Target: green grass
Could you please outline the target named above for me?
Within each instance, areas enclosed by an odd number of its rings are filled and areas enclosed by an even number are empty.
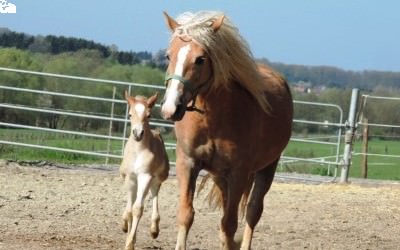
[[[368,178],[377,179],[400,180],[400,158],[375,156],[368,156]],[[334,146],[291,141],[285,151],[285,156],[294,156],[308,158],[312,158],[335,155],[336,151],[336,147]],[[284,171],[325,175],[333,175],[327,172],[328,166],[324,165],[305,162],[298,162],[293,164],[286,164],[280,168],[280,171]],[[376,154],[387,154],[400,156],[400,141],[376,140],[369,140],[369,153]],[[349,174],[350,177],[361,177],[361,169],[362,155],[354,155],[352,159],[352,163]],[[359,153],[361,150],[362,142],[357,140],[354,144],[354,152]],[[343,142],[338,153],[343,154]],[[333,162],[336,158],[330,158]],[[332,169],[335,166],[331,166]]]
[[[396,141],[380,140],[375,139],[368,142],[368,153],[375,154],[379,154],[396,155],[399,157],[390,157],[372,156],[368,156],[368,178],[377,179],[385,179],[400,180],[400,141]],[[350,176],[357,177],[361,177],[361,169],[362,155],[355,155],[352,160],[352,166],[350,169]],[[358,140],[354,145],[354,151],[358,153],[362,151],[361,149],[362,143]]]
[[[107,139],[94,139],[89,137],[46,132],[35,131],[20,129],[0,129],[0,140],[12,141],[16,142],[54,147],[95,152],[107,153]],[[40,160],[58,163],[73,164],[104,164],[105,160],[105,157],[76,153],[74,153],[29,147],[0,144],[0,159],[35,161]],[[118,140],[111,140],[109,154],[120,155],[122,154],[122,141]],[[109,157],[109,164],[119,164],[122,159]],[[175,159],[173,150],[168,150],[168,154]]]
[[[77,149],[100,152],[107,152],[107,140],[103,139],[96,139],[80,136],[68,135],[49,132],[43,132],[19,129],[0,129],[0,140],[5,140],[57,147]],[[57,163],[72,164],[104,164],[106,158],[102,157],[73,153],[69,153],[58,151],[0,144],[0,159],[17,160],[43,160]],[[368,156],[368,178],[375,179],[383,179],[400,180],[400,158],[388,157]],[[325,145],[291,141],[285,150],[284,155],[288,156],[310,158],[333,156],[336,154],[336,147],[331,145]],[[328,173],[328,165],[324,164],[304,162],[290,163],[280,164],[278,171],[305,173],[324,175],[333,175],[334,165],[329,166],[330,171]],[[369,153],[380,154],[400,155],[400,141],[372,140],[369,143]],[[361,177],[361,162],[362,156],[358,155],[353,157],[349,175],[352,177]],[[117,140],[111,140],[111,153],[119,155],[122,151],[122,142]],[[171,133],[162,135],[166,142],[173,142],[174,139]],[[355,141],[354,148],[354,152],[361,152],[361,141]],[[175,150],[167,150],[170,161],[175,161]],[[119,164],[122,159],[114,158],[109,158],[109,164]],[[343,154],[343,143],[339,152]],[[334,157],[326,160],[335,161]]]

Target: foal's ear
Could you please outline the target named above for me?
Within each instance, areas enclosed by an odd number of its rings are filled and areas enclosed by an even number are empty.
[[[133,102],[133,99],[129,94],[127,90],[125,90],[125,98],[129,105],[130,104]]]
[[[125,98],[128,102],[130,96],[127,90],[125,90]]]
[[[151,108],[153,107],[157,100],[158,96],[158,92],[157,92],[147,100],[148,107]]]
[[[218,17],[213,21],[213,24],[212,22],[211,27],[214,31],[215,32],[219,30],[223,23],[225,17],[226,16],[222,15]]]
[[[164,11],[163,13],[165,17],[167,25],[170,30],[170,31],[174,32],[176,28],[180,26],[177,22]]]

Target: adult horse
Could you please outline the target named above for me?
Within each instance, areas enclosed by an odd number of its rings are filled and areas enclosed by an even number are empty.
[[[212,196],[216,197],[223,209],[223,215],[220,227],[220,235],[223,249],[234,249],[234,237],[238,224],[238,210],[241,200],[246,206],[246,223],[241,248],[250,250],[253,231],[261,216],[263,209],[263,200],[271,185],[279,158],[290,137],[293,108],[291,95],[286,80],[265,65],[257,65],[254,60],[247,44],[227,17],[217,12],[199,12],[197,13],[183,13],[175,20],[165,13],[167,24],[173,35],[167,53],[169,64],[165,80],[167,88],[161,109],[164,118],[174,121],[177,140],[177,149],[176,172],[179,183],[178,230],[176,249],[186,249],[187,236],[194,219],[193,199],[199,171],[203,169],[209,172],[215,184],[212,190]]]

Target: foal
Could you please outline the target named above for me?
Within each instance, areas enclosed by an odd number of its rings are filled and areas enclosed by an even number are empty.
[[[169,170],[169,162],[167,154],[165,150],[164,143],[159,133],[151,130],[149,125],[149,121],[151,110],[157,99],[157,94],[147,99],[142,96],[131,97],[126,90],[125,97],[129,105],[129,114],[131,125],[131,133],[125,146],[123,159],[120,168],[120,175],[124,178],[127,189],[127,204],[123,216],[122,230],[128,233],[125,246],[126,250],[134,249],[138,224],[143,212],[143,203],[149,189],[153,199],[153,209],[151,219],[151,227],[150,231],[153,238],[157,238],[159,231],[159,222],[160,218],[158,210],[158,193],[162,182],[167,179]]]

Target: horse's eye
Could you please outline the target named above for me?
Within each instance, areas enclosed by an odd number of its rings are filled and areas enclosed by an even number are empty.
[[[166,61],[167,60],[170,61],[170,57],[167,53],[165,56]]]
[[[202,65],[204,63],[205,59],[205,57],[201,56],[202,57],[197,57],[195,60],[195,64],[198,65]]]

